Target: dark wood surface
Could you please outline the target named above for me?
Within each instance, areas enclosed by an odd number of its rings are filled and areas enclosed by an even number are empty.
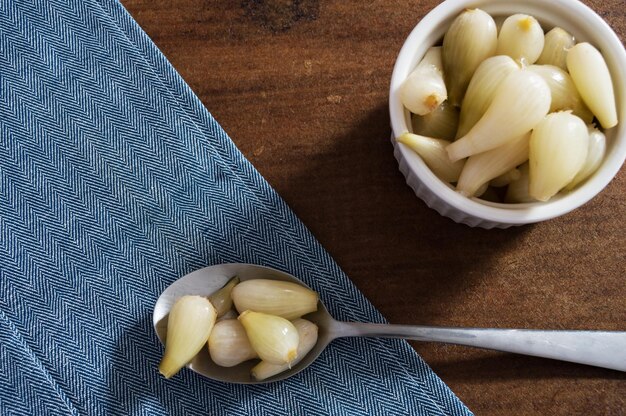
[[[125,6],[166,55],[249,160],[261,172],[376,307],[393,323],[457,326],[626,330],[626,236],[623,217],[626,213],[626,169],[622,171],[602,194],[584,207],[557,220],[520,228],[487,231],[458,225],[429,209],[405,184],[392,153],[387,102],[388,86],[395,57],[411,29],[438,1],[360,0],[122,0]],[[626,375],[618,372],[546,360],[452,346],[414,343],[414,348],[477,415],[597,415],[626,415]],[[588,4],[602,15],[624,41],[626,37],[626,13],[623,0],[587,0]]]

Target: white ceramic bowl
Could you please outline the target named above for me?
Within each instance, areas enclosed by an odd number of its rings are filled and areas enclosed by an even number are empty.
[[[395,137],[407,131],[411,131],[410,114],[402,105],[399,94],[400,86],[421,59],[428,48],[440,42],[453,19],[467,8],[479,8],[489,13],[495,18],[523,12],[536,17],[546,32],[557,25],[573,34],[578,42],[585,41],[590,42],[602,52],[611,73],[615,89],[619,123],[615,128],[605,131],[607,138],[607,153],[603,163],[596,173],[574,191],[558,195],[547,202],[520,204],[493,203],[475,198],[467,198],[454,191],[452,187],[438,179],[411,149],[394,141],[395,155],[409,185],[426,204],[444,216],[473,227],[492,228],[501,228],[543,221],[563,215],[583,205],[595,196],[613,179],[626,159],[626,52],[620,40],[603,19],[585,5],[576,0],[446,0],[425,16],[408,36],[398,56],[392,75],[389,104],[392,129]]]

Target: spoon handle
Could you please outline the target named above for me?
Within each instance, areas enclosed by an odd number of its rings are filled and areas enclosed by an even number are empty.
[[[579,363],[622,371],[626,371],[626,332],[620,331],[560,330],[497,329],[477,328],[455,328],[359,323],[340,322],[335,333],[337,337],[353,336],[399,338],[430,342],[438,342],[468,346]]]

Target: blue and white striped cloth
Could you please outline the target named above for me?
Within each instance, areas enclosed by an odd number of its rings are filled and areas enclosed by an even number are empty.
[[[193,414],[288,415],[406,414],[445,415],[470,413],[404,341],[348,339],[335,342],[313,366],[288,381],[258,386],[231,385],[210,381],[187,370],[167,381],[156,370],[162,351],[151,325],[151,310],[160,292],[179,277],[204,266],[225,262],[247,262],[268,265],[296,274],[318,291],[337,319],[383,322],[381,315],[369,304],[276,193],[251,166],[156,47],[116,0],[0,0],[0,415],[189,415]]]

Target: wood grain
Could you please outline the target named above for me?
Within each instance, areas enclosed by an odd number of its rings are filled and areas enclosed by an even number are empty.
[[[242,151],[310,229],[359,288],[392,323],[500,327],[626,330],[626,236],[623,217],[626,212],[626,171],[622,171],[602,194],[584,207],[557,220],[514,229],[485,231],[458,225],[427,208],[405,184],[392,153],[386,92],[395,58],[410,29],[439,2],[432,0],[339,1],[295,0],[121,0],[125,6],[166,55]],[[451,346],[413,343],[416,350],[477,415],[597,415],[626,415],[626,376],[622,373],[546,360]],[[626,37],[626,11],[623,0],[589,0],[585,2],[602,15],[624,41]]]

